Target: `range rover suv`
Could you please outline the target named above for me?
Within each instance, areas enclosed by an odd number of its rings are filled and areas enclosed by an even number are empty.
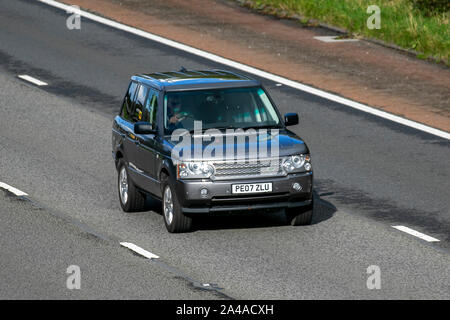
[[[203,215],[284,210],[289,223],[293,225],[311,224],[313,212],[313,199],[312,194],[313,176],[309,150],[305,142],[286,127],[298,124],[298,114],[289,113],[281,117],[270,96],[259,81],[229,71],[219,70],[209,70],[189,71],[184,68],[180,71],[136,75],[132,77],[119,114],[114,118],[112,132],[112,153],[118,173],[118,194],[121,207],[126,212],[143,210],[148,195],[161,200],[164,221],[169,232],[188,232],[192,227],[192,220]]]

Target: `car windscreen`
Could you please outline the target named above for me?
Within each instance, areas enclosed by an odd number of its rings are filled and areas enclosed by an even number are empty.
[[[264,90],[260,87],[248,87],[246,88],[235,88],[203,90],[176,92],[167,92],[164,99],[164,122],[165,134],[171,134],[175,129],[182,128],[190,131],[194,129],[194,121],[201,121],[202,129],[226,129],[276,127],[280,126],[280,120],[275,109]]]

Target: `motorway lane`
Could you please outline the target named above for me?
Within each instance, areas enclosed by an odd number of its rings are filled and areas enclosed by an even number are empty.
[[[161,299],[206,299],[219,298],[214,292],[195,289],[190,283],[176,279],[156,262],[144,259],[121,247],[118,242],[111,239],[102,239],[66,221],[31,202],[19,199],[4,191],[0,191],[0,245],[1,249],[0,270],[0,299],[147,299],[157,297]],[[67,268],[74,265],[80,267],[80,289],[68,290],[66,282],[68,277]]]
[[[68,31],[65,27],[65,14],[51,8],[22,1],[2,4],[0,16],[0,39],[2,55],[0,141],[0,179],[25,191],[41,203],[87,223],[107,234],[131,241],[165,258],[172,265],[199,279],[218,284],[232,297],[253,298],[369,298],[449,297],[448,229],[449,155],[448,142],[365,115],[288,88],[277,88],[266,82],[281,111],[298,110],[303,119],[297,131],[305,138],[312,150],[316,176],[317,190],[327,204],[319,203],[315,225],[303,228],[284,227],[281,215],[209,220],[200,224],[197,233],[170,236],[164,229],[161,216],[153,211],[126,215],[119,210],[115,187],[115,174],[110,155],[110,128],[113,108],[117,108],[130,74],[143,71],[175,69],[182,65],[191,68],[215,67],[214,63],[83,20],[81,31]],[[393,222],[415,228],[445,241],[433,247],[391,228]],[[367,290],[365,269],[372,264],[380,265],[384,281],[382,291]],[[49,83],[49,94],[12,78],[19,73],[30,74]],[[159,210],[157,203],[149,203],[149,209]]]
[[[269,81],[264,81],[282,112],[297,111],[301,117],[301,124],[293,130],[305,138],[312,152],[318,190],[329,195],[328,199],[348,210],[393,223],[413,226],[446,239],[450,239],[450,212],[449,208],[450,186],[450,154],[449,141],[408,128],[290,88],[276,87]],[[23,0],[3,3],[0,13],[0,59],[4,68],[13,74],[30,74],[50,84],[47,91],[74,98],[78,102],[96,111],[111,115],[116,113],[131,74],[143,72],[172,70],[177,69],[182,65],[188,68],[224,67],[210,61],[95,23],[82,18],[82,29],[71,31],[66,28],[66,15],[63,11],[38,3]]]
[[[3,181],[29,194],[30,198],[47,208],[84,223],[109,238],[132,242],[159,256],[170,265],[191,277],[206,283],[217,283],[228,296],[239,298],[293,298],[450,298],[449,281],[450,264],[448,252],[397,231],[387,225],[357,215],[334,210],[319,202],[314,226],[296,228],[284,225],[282,215],[266,215],[211,219],[200,223],[196,232],[177,235],[166,233],[158,204],[150,201],[148,209],[157,212],[123,213],[118,204],[115,186],[116,174],[111,162],[109,146],[110,131],[101,129],[110,126],[110,116],[95,113],[67,99],[49,93],[19,80],[8,74],[0,74],[0,85],[2,89],[0,127],[0,176]],[[382,273],[382,290],[370,290],[366,289],[367,267],[374,264],[380,266]],[[7,243],[22,243],[22,233],[19,227],[11,233],[2,233],[2,238],[8,238]],[[65,232],[57,225],[46,234],[39,233],[36,237],[51,238]],[[37,253],[32,257],[38,261],[48,258]],[[148,294],[149,299],[160,296]],[[26,232],[33,238],[33,232]],[[125,276],[119,272],[116,277]],[[185,298],[193,298],[188,293]]]

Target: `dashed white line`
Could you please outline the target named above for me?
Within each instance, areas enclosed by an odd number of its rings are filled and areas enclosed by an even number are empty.
[[[450,133],[398,116],[392,114],[327,92],[280,76],[275,75],[247,65],[227,59],[217,55],[186,45],[157,35],[104,18],[82,10],[78,13],[83,17],[111,27],[143,37],[163,44],[216,62],[276,82],[318,96],[361,111],[411,127],[424,132],[450,140]],[[66,11],[74,9],[72,7],[53,0],[38,0],[38,1]]]
[[[12,193],[16,195],[17,196],[27,196],[28,194],[24,192],[5,183],[1,182],[0,183],[0,188],[7,190]]]
[[[120,242],[120,246],[121,245],[149,259],[157,259],[160,257],[156,255],[136,245],[132,243],[126,242]]]
[[[45,82],[44,82],[30,76],[26,75],[18,75],[18,77],[24,80],[32,83],[38,86],[46,86],[49,84]]]
[[[403,226],[391,226],[396,229],[404,232],[417,237],[428,242],[437,242],[441,240],[439,240],[435,238],[419,232],[410,228]]]
[[[315,36],[317,37],[313,37],[317,40],[328,43],[345,42],[354,42],[359,41],[358,39],[348,38],[343,38],[339,39],[338,36]]]

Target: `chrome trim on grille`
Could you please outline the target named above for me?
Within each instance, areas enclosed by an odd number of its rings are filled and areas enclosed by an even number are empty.
[[[242,160],[218,161],[213,163],[215,170],[214,176],[212,178],[215,180],[222,180],[238,178],[276,177],[287,175],[281,166],[282,162],[282,158],[271,158],[273,159]]]

